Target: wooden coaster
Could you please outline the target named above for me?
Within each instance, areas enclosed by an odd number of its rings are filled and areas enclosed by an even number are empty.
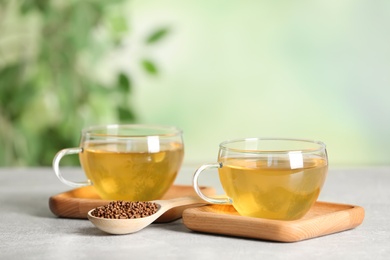
[[[104,200],[100,199],[93,186],[85,186],[87,187],[78,188],[49,197],[49,207],[53,214],[59,217],[87,219],[87,214],[91,209],[108,204],[111,200]],[[192,186],[182,185],[173,185],[161,199],[169,199],[187,196],[197,196]],[[189,207],[184,206],[169,210],[155,221],[160,223],[172,221],[181,218],[183,210]],[[215,192],[214,188],[208,187],[201,187],[203,193],[214,196]]]
[[[242,237],[283,242],[294,242],[330,234],[354,228],[360,225],[363,221],[365,213],[363,207],[350,205],[325,202],[316,202],[310,210],[302,219],[291,221],[282,221],[240,216],[232,205],[212,205],[188,209],[184,210],[182,218],[185,226],[194,231],[232,236]]]

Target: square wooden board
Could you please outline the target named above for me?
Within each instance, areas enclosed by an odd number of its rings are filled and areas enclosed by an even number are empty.
[[[326,202],[316,202],[307,214],[299,220],[289,221],[273,220],[241,216],[237,212],[232,205],[211,205],[188,209],[184,210],[182,218],[185,226],[193,231],[257,239],[284,242],[295,242],[343,231],[354,228],[360,225],[363,221],[365,213],[363,208],[359,206]]]

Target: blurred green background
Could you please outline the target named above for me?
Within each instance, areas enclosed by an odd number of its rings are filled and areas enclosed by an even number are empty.
[[[186,153],[184,163],[196,165],[216,160],[219,143],[227,139],[246,137],[288,137],[323,140],[327,145],[331,165],[341,166],[390,165],[390,101],[390,1],[340,1],[334,0],[298,1],[240,1],[234,0],[186,1],[172,0],[114,1],[16,0],[0,2],[0,166],[50,165],[54,155],[59,149],[78,145],[81,128],[91,125],[111,123],[143,123],[175,125],[183,129]],[[77,158],[73,158],[67,164],[77,164]]]

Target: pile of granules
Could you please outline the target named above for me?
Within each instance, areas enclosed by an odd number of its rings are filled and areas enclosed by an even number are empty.
[[[108,205],[102,206],[97,208],[91,212],[92,216],[101,218],[116,219],[128,219],[141,218],[146,217],[152,215],[157,212],[158,208],[158,204],[151,202],[144,202],[138,201],[134,202],[118,201],[111,201]]]

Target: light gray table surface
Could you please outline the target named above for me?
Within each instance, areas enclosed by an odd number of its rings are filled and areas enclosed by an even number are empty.
[[[180,219],[170,223],[153,224],[140,232],[128,235],[108,235],[94,227],[88,220],[59,218],[53,215],[48,206],[48,197],[71,189],[60,182],[55,176],[51,168],[0,168],[0,259],[162,259],[315,259],[389,259],[390,253],[390,167],[330,168],[327,179],[319,199],[321,201],[335,202],[362,206],[365,210],[365,218],[362,224],[354,229],[316,238],[293,243],[282,243],[193,232],[185,227]],[[195,167],[186,166],[180,172],[175,184],[191,184],[191,178]],[[216,188],[217,192],[222,192],[215,174],[211,173],[200,182]],[[65,168],[65,175],[82,179],[84,174],[77,168]]]

